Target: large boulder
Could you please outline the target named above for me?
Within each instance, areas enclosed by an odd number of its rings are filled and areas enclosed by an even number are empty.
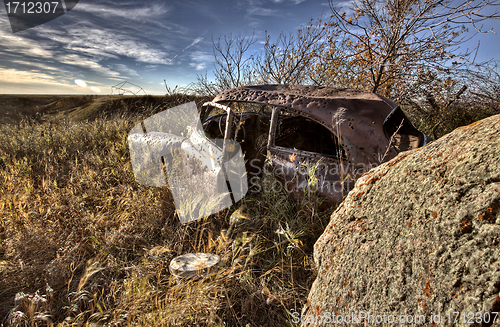
[[[305,325],[344,325],[346,320],[352,323],[390,325],[401,322],[427,325],[490,326],[500,307],[500,114],[458,129],[425,147],[402,153],[392,160],[372,170],[360,178],[345,200],[333,214],[330,223],[315,245],[314,254],[318,274],[300,317]],[[300,315],[294,312],[294,318],[297,322]]]

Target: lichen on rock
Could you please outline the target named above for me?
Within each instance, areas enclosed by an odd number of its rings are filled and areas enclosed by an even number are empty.
[[[316,317],[316,322],[303,325],[329,325],[317,318],[325,313],[355,316],[362,312],[372,315],[391,315],[397,319],[403,315],[425,317],[428,326],[432,315],[440,314],[441,325],[468,326],[488,326],[492,323],[479,322],[479,312],[485,318],[485,313],[500,310],[500,114],[458,129],[425,147],[402,153],[392,160],[372,170],[357,180],[356,186],[333,214],[330,223],[315,245],[314,254],[318,274],[310,292],[307,303],[302,312],[303,317]],[[473,324],[469,323],[470,313],[474,314]],[[461,312],[456,321],[454,312]]]

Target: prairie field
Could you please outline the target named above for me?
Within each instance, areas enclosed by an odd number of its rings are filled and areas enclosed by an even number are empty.
[[[1,96],[3,122],[0,126],[0,322],[5,326],[133,325],[184,326],[279,326],[292,325],[292,312],[301,310],[315,276],[312,254],[313,245],[327,224],[332,210],[318,211],[320,201],[308,194],[301,203],[292,203],[285,193],[262,192],[246,196],[239,204],[209,217],[183,225],[179,222],[171,194],[167,188],[140,186],[135,180],[130,161],[127,140],[128,133],[140,120],[162,110],[190,101],[196,101],[198,105],[208,99],[181,95],[162,97]],[[180,279],[170,274],[168,267],[174,257],[191,252],[217,253],[221,258],[218,269],[206,277],[197,279]]]
[[[461,126],[500,113],[500,80],[496,58],[479,59],[477,47],[469,49],[468,41],[494,30],[485,23],[498,16],[495,0],[458,3],[429,0],[419,1],[375,1],[362,0],[335,7],[331,0],[324,17],[302,21],[311,13],[325,11],[308,4],[308,11],[268,16],[272,29],[266,27],[264,39],[240,34],[212,37],[213,60],[209,59],[207,30],[213,34],[234,29],[223,24],[233,21],[240,31],[245,20],[254,25],[250,10],[243,19],[222,17],[216,25],[210,11],[204,19],[186,20],[184,13],[175,15],[172,8],[139,10],[131,25],[122,12],[100,3],[97,11],[84,10],[79,14],[106,15],[105,19],[86,19],[83,25],[68,24],[67,29],[47,29],[4,39],[7,68],[0,66],[0,81],[11,90],[27,85],[38,91],[47,83],[54,90],[78,90],[74,85],[62,85],[73,76],[89,76],[88,86],[94,91],[98,80],[112,81],[130,75],[154,87],[160,87],[153,75],[166,73],[181,82],[195,75],[198,82],[170,90],[164,78],[167,96],[81,95],[0,95],[0,326],[293,326],[317,275],[313,257],[314,244],[327,226],[335,206],[324,209],[324,202],[308,190],[299,201],[292,201],[285,191],[264,187],[247,195],[236,205],[205,218],[181,225],[169,187],[141,186],[134,178],[127,139],[129,131],[144,119],[169,108],[195,100],[198,107],[224,90],[247,85],[304,85],[351,88],[373,92],[396,101],[417,129],[435,140]],[[216,253],[221,259],[217,268],[203,278],[181,279],[171,274],[169,264],[175,257],[192,252]],[[260,178],[258,186],[272,185],[277,179],[272,171]],[[308,186],[315,183],[314,167],[306,167]],[[207,63],[214,64],[214,72],[199,75]],[[289,33],[279,19],[285,19],[296,32]],[[75,79],[76,86],[88,85],[83,80]],[[126,81],[113,87],[123,91]],[[207,24],[194,29],[191,22]],[[183,93],[210,95],[211,97],[188,95]],[[290,18],[301,17],[296,25]],[[174,29],[182,33],[172,38]],[[219,13],[226,14],[230,4]],[[192,36],[192,44],[183,44]],[[197,31],[189,38],[187,31]],[[137,35],[124,35],[136,30]]]
[[[313,245],[328,223],[334,207],[320,211],[321,200],[307,193],[300,202],[292,202],[285,192],[274,192],[264,186],[259,193],[249,194],[235,206],[203,219],[184,224],[179,222],[169,188],[141,186],[134,179],[127,140],[129,130],[143,119],[161,111],[193,100],[199,106],[210,98],[174,94],[165,97],[89,96],[32,96],[0,95],[0,308],[0,324],[7,326],[97,326],[101,325],[210,326],[279,326],[294,325],[293,312],[300,312],[316,275],[313,259]],[[462,125],[468,124],[498,112],[498,105],[459,103],[428,114],[404,107],[415,126],[429,136],[439,137]],[[169,263],[174,257],[192,252],[205,252],[220,255],[221,261],[216,270],[204,278],[180,280],[169,272]],[[261,182],[272,186],[274,175],[268,173]]]

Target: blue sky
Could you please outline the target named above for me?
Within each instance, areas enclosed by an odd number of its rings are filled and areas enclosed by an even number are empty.
[[[66,14],[45,24],[14,34],[11,29],[4,6],[0,4],[0,94],[111,94],[111,86],[126,81],[139,85],[149,94],[165,94],[164,78],[170,87],[183,86],[196,81],[197,74],[210,74],[213,69],[212,40],[227,34],[249,36],[254,33],[258,41],[251,49],[251,53],[261,51],[266,29],[274,39],[282,32],[294,32],[310,20],[331,15],[327,0],[238,0],[234,1],[212,0],[201,1],[189,0],[180,1],[150,0],[135,1],[81,0],[77,6]],[[491,33],[480,37],[482,45],[478,56],[479,60],[499,59],[500,48],[499,35]],[[500,22],[496,20],[486,27],[500,30]],[[76,84],[76,79],[85,81],[85,88]]]

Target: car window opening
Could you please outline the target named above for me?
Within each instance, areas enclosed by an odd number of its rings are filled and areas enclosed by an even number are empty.
[[[346,154],[337,137],[324,126],[314,121],[299,116],[281,115],[279,118],[276,132],[275,145],[280,147],[305,151],[332,157],[346,159]]]
[[[292,150],[294,149],[335,158],[347,159],[346,154],[338,139],[335,134],[319,123],[312,120],[285,110],[281,110],[279,115],[274,145]],[[233,123],[234,124],[230,138],[238,142],[247,141],[251,141],[256,148],[261,150],[265,147],[268,133],[271,114],[270,106],[254,106],[252,111],[243,112],[235,116]],[[215,140],[218,146],[222,146],[227,115],[224,113],[217,113],[214,115],[210,116],[204,124],[204,129],[208,137]],[[244,153],[250,145],[243,142]]]

